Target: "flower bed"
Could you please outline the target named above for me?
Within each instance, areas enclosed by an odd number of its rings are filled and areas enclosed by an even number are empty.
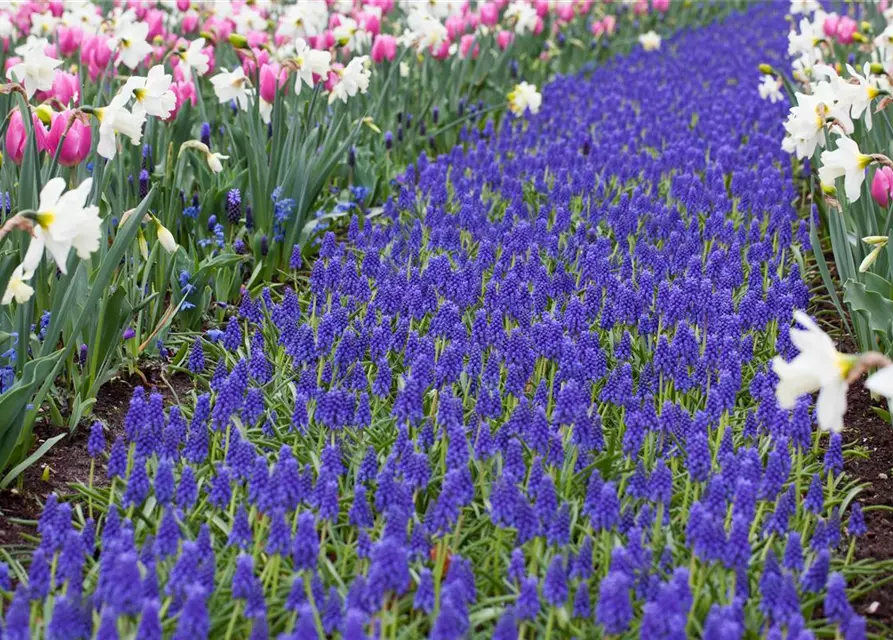
[[[792,173],[778,142],[784,105],[766,105],[737,79],[751,77],[758,62],[783,60],[782,16],[771,6],[664,41],[659,54],[639,49],[585,75],[560,76],[543,91],[540,113],[464,131],[460,145],[433,160],[423,154],[400,176],[379,217],[353,216],[344,238],[325,232],[308,277],[297,286],[259,286],[220,327],[185,339],[179,362],[195,376],[196,398],[166,408],[160,394],[137,389],[124,422],[125,436],[107,444],[102,424],[94,424],[88,447],[112,480],[107,488],[84,483],[70,502],[50,497],[38,528],[42,542],[29,561],[10,564],[16,588],[4,620],[9,637],[237,637],[597,637],[812,637],[816,634],[865,638],[866,621],[849,605],[847,589],[861,593],[872,579],[872,566],[846,561],[864,526],[856,482],[843,474],[842,436],[815,430],[809,398],[784,397],[791,409],[780,409],[770,358],[796,356],[805,336],[822,341],[821,331],[797,313],[806,331],[789,329],[796,310],[809,305],[800,250],[809,246],[808,228],[793,205]]]

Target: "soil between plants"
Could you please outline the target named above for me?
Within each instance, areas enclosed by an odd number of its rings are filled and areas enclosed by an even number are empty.
[[[106,440],[109,446],[123,431],[123,423],[135,386],[143,386],[147,392],[156,391],[165,396],[166,402],[174,402],[174,392],[182,401],[193,388],[191,380],[184,374],[162,377],[162,369],[153,367],[142,370],[148,384],[136,376],[123,376],[115,378],[100,388],[91,416],[82,422],[75,431],[58,442],[40,460],[25,471],[22,476],[21,488],[13,487],[0,492],[0,544],[13,554],[28,551],[35,541],[35,523],[41,512],[47,495],[54,492],[61,497],[68,495],[72,484],[88,482],[91,460],[87,452],[87,442],[91,425],[96,419],[106,424]],[[44,420],[38,420],[35,426],[35,449],[48,439],[68,430],[54,427]],[[94,473],[94,486],[103,486],[107,484],[105,472],[106,463],[103,457],[97,458]],[[47,479],[43,479],[45,467],[49,468]]]

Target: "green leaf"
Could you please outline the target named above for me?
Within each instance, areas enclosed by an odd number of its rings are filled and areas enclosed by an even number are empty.
[[[893,333],[893,300],[874,290],[868,289],[865,284],[854,280],[848,280],[844,285],[844,299],[853,310],[864,314],[872,331],[880,334],[884,337],[886,345],[890,345],[890,337]]]

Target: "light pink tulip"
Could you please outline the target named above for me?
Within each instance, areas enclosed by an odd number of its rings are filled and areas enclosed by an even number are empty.
[[[663,13],[665,13],[669,10],[670,4],[670,0],[652,0],[652,8],[656,11]]]
[[[509,46],[513,39],[513,34],[509,31],[503,30],[497,33],[496,40],[497,44],[501,50],[505,50]]]
[[[192,33],[198,30],[199,26],[199,18],[197,13],[185,15],[181,23],[181,31],[184,33]]]
[[[840,20],[840,16],[835,13],[832,13],[827,15],[823,24],[823,32],[828,38],[832,38],[836,37],[838,27]]]
[[[377,35],[373,42],[371,50],[371,57],[375,63],[380,63],[385,59],[392,61],[395,59],[397,50],[397,43],[395,38],[390,35]]]
[[[633,11],[635,15],[639,16],[643,15],[647,13],[649,8],[647,0],[637,0],[633,7]]]
[[[574,19],[575,15],[575,11],[573,5],[569,3],[564,3],[557,6],[556,10],[556,14],[559,20],[563,22],[569,22]]]
[[[497,24],[499,19],[499,9],[495,3],[487,2],[480,6],[479,13],[481,24],[491,27]]]
[[[838,41],[844,44],[851,44],[854,40],[853,36],[858,28],[857,22],[848,16],[844,16],[840,18],[836,33]]]
[[[78,104],[81,92],[80,89],[79,78],[76,74],[63,72],[57,70],[55,76],[51,93],[60,103],[67,106]]]
[[[60,53],[65,57],[70,56],[77,52],[81,44],[83,37],[83,31],[77,27],[70,27],[58,26],[56,33],[56,40]]]
[[[451,43],[449,38],[445,38],[437,48],[431,47],[430,52],[433,57],[438,60],[443,60],[449,57],[449,51]]]
[[[602,23],[605,31],[609,36],[613,34],[615,30],[616,24],[616,17],[609,14],[602,19]]]
[[[463,58],[468,57],[470,50],[472,59],[477,59],[480,51],[480,46],[476,43],[474,34],[466,34],[461,37],[459,45],[460,55]]]

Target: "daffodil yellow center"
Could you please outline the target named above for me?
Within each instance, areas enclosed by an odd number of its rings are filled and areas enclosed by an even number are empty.
[[[39,225],[44,229],[48,229],[53,223],[55,219],[55,213],[51,210],[47,211],[41,211],[36,214],[36,219]]]
[[[871,156],[864,154],[859,154],[857,163],[859,168],[863,169],[869,165],[872,161]]]
[[[873,86],[868,86],[867,91],[869,99],[873,99],[879,95],[880,94],[880,90]]]
[[[146,91],[144,88],[134,89],[134,96],[137,101],[142,102],[146,95]]]
[[[835,360],[836,365],[840,374],[841,379],[846,379],[853,367],[857,361],[857,357],[849,354],[842,354],[838,353]]]

